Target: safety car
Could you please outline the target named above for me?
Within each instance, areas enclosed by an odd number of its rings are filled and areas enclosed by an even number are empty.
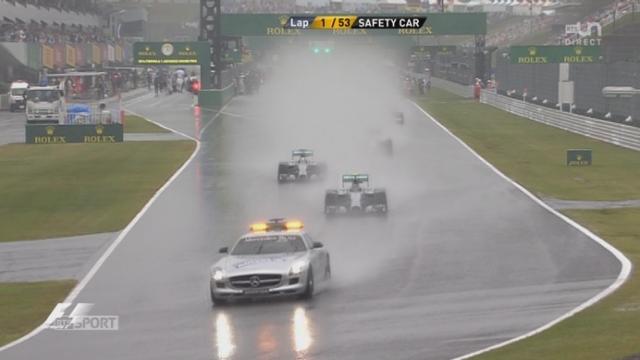
[[[299,296],[308,300],[313,296],[316,283],[329,280],[331,276],[330,255],[321,242],[314,241],[304,229],[303,223],[296,220],[287,220],[278,218],[250,225],[250,232],[242,236],[233,246],[220,248],[219,252],[226,255],[215,263],[210,270],[210,287],[211,299],[214,305],[224,304],[231,300],[247,298],[259,298],[277,296]]]

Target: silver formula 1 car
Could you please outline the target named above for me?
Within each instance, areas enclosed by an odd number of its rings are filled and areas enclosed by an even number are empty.
[[[396,123],[400,125],[404,125],[405,121],[404,113],[401,111],[395,111],[393,114],[394,118]]]
[[[326,164],[312,160],[314,154],[313,150],[304,149],[292,150],[292,157],[290,161],[286,162],[279,162],[277,177],[279,183],[291,182],[299,180],[305,180],[313,178],[322,178],[326,172]]]
[[[312,241],[311,237],[303,230],[303,225],[300,221],[279,219],[273,219],[266,222],[251,225],[250,232],[241,237],[231,248],[224,247],[220,249],[220,253],[228,254],[213,265],[210,271],[210,285],[211,299],[214,305],[220,305],[234,299],[295,295],[308,299],[313,296],[316,282],[327,281],[331,276],[330,257],[322,243]]]
[[[355,174],[351,175],[343,175],[342,180],[342,188],[333,190],[327,190],[325,196],[325,203],[324,210],[326,215],[357,213],[374,213],[385,214],[388,212],[386,190],[379,188],[373,188],[369,187],[369,176],[362,174]]]

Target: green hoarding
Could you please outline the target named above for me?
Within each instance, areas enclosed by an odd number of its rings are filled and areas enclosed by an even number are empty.
[[[588,166],[592,165],[592,149],[568,149],[566,155],[566,166]]]
[[[200,66],[200,73],[204,75],[209,73],[211,60],[210,47],[207,42],[199,41],[197,42],[137,42],[133,44],[133,56],[135,65],[155,66],[156,65],[196,65]],[[202,80],[202,88],[206,89],[211,87],[209,76],[201,76]]]
[[[191,65],[208,64],[210,60],[209,45],[205,42],[137,42],[133,44],[134,65]]]
[[[416,54],[423,53],[436,54],[440,54],[455,53],[456,51],[457,46],[445,46],[432,45],[428,46],[414,46],[411,48],[411,52]]]
[[[119,124],[75,125],[37,125],[29,124],[25,126],[25,142],[28,144],[54,144],[77,143],[110,143],[123,142],[123,126]]]
[[[289,17],[294,16],[335,15],[335,14],[252,14],[222,14],[221,27],[223,35],[232,36],[288,36],[311,35],[333,35],[337,36],[344,35],[393,35],[398,36],[463,35],[487,34],[486,13],[429,13],[427,14],[414,14],[415,16],[427,16],[426,24],[420,29],[355,29],[337,30],[285,29],[283,25]],[[385,14],[385,16],[394,16],[394,14]],[[396,14],[400,16],[407,16],[407,14]],[[362,16],[371,16],[365,14]]]
[[[549,64],[568,63],[573,64],[596,63],[602,61],[602,52],[600,46],[538,46],[533,45],[529,46],[510,46],[509,56],[512,64]]]

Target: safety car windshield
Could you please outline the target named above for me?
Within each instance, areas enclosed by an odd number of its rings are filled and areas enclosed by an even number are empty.
[[[233,249],[230,255],[252,255],[267,254],[290,253],[305,251],[306,247],[302,238],[298,235],[267,235],[263,236],[251,236],[240,239]]]

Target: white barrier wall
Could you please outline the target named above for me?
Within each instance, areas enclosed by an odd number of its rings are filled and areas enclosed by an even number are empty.
[[[596,119],[585,116],[573,114],[551,109],[487,91],[482,91],[481,102],[488,104],[516,115],[521,116],[548,125],[620,146],[640,151],[640,128],[612,122]]]

